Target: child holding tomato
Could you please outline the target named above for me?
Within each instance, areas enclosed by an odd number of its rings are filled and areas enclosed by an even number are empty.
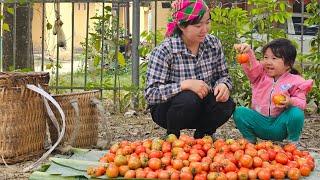
[[[237,107],[233,114],[233,118],[237,127],[244,137],[254,144],[258,138],[268,140],[282,141],[286,139],[290,142],[297,144],[304,124],[304,110],[306,106],[306,95],[312,89],[313,80],[306,80],[301,77],[296,69],[293,68],[297,52],[296,49],[288,39],[280,39],[276,39],[265,45],[262,50],[263,56],[262,61],[257,61],[253,51],[248,44],[235,44],[234,47],[237,52],[242,53],[246,53],[249,57],[249,61],[241,65],[250,82],[252,90],[252,101],[251,108],[243,107]]]

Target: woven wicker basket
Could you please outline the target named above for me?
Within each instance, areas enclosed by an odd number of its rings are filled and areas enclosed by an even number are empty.
[[[99,90],[94,91],[88,91],[55,95],[53,96],[55,100],[59,103],[64,112],[66,116],[66,132],[64,137],[61,142],[61,144],[65,143],[69,143],[71,141],[70,145],[74,147],[91,147],[97,145],[98,135],[98,124],[100,117],[99,112],[95,104],[91,103],[93,99],[99,99]],[[49,120],[49,126],[51,141],[56,143],[57,137],[57,131],[53,123]],[[78,110],[79,110],[78,115],[76,110],[72,104],[72,102],[77,102]],[[57,118],[60,125],[61,125],[61,119]],[[53,110],[56,117],[57,111]],[[72,137],[74,138],[72,141]]]
[[[27,83],[37,85],[39,84],[46,89],[49,79],[49,73],[45,72],[21,73],[6,73],[0,72],[0,155],[4,158],[5,162],[10,164],[27,160],[40,155],[44,152],[44,144],[46,136],[45,134],[46,124],[45,120],[46,116],[46,112],[41,95],[26,88]],[[0,163],[3,163],[1,159]]]

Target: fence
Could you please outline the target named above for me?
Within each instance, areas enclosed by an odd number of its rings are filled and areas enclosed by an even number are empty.
[[[101,95],[105,95],[104,90],[113,90],[113,102],[115,103],[120,95],[119,91],[124,89],[131,90],[135,107],[139,99],[137,93],[141,87],[139,76],[139,68],[140,62],[139,50],[141,27],[141,20],[149,19],[149,25],[145,28],[157,32],[159,24],[163,21],[163,14],[157,10],[160,2],[163,8],[167,8],[170,1],[158,0],[56,0],[35,0],[31,3],[27,3],[25,6],[29,7],[26,14],[30,16],[27,20],[27,27],[32,26],[32,32],[26,31],[32,37],[26,44],[26,49],[31,49],[31,61],[35,62],[35,71],[50,71],[53,78],[49,87],[58,93],[61,90],[79,90],[91,88],[100,90]],[[1,70],[11,70],[2,66],[7,62],[3,59],[5,51],[4,50],[8,49],[12,51],[12,69],[17,69],[19,60],[24,54],[20,56],[19,45],[19,23],[21,23],[21,17],[17,15],[21,7],[18,3],[5,4],[1,3],[1,13],[5,18],[11,16],[12,20],[8,24],[4,18],[1,23],[2,35],[0,40],[3,46],[0,48],[1,62]],[[300,33],[293,33],[293,38],[298,38],[302,55],[308,49],[306,41],[305,28],[301,22],[297,28],[298,22],[291,22],[288,32],[293,29],[299,29]],[[126,71],[131,68],[131,82],[132,86],[126,87],[120,84],[119,75],[122,71]],[[296,20],[304,21],[304,1],[300,1],[302,6],[300,15]],[[227,1],[210,1],[214,5],[228,5]],[[113,86],[108,86],[106,77],[110,77],[113,73]],[[126,64],[126,68],[120,68],[124,58],[126,62],[132,63],[130,67]],[[152,42],[154,47],[157,43],[157,33],[156,32]],[[230,6],[247,3],[247,1],[237,1]],[[52,30],[57,30],[57,36],[48,35]],[[7,43],[3,41],[11,38],[12,43]],[[77,69],[77,65],[82,65],[83,68]],[[131,54],[127,52],[131,45]],[[54,24],[61,22],[57,20],[61,20],[62,24]],[[79,78],[81,78],[82,83],[79,83]],[[65,79],[61,77],[71,76]],[[140,17],[141,14],[147,17]],[[125,45],[125,41],[130,44]],[[63,44],[67,42],[67,47]],[[127,61],[128,56],[131,61]],[[85,30],[80,31],[81,27]],[[62,36],[66,36],[63,40]],[[11,44],[9,48],[7,44]],[[92,71],[92,66],[95,67]],[[131,42],[130,33],[132,38]]]

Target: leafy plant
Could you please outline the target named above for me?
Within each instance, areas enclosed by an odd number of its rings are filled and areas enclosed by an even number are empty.
[[[161,30],[157,30],[156,33],[155,33],[151,31],[145,31],[141,33],[141,39],[143,39],[139,46],[139,56],[143,58],[143,59],[147,59],[146,58],[152,50],[154,48],[154,44],[157,44],[163,41],[165,37],[164,37],[162,28]]]
[[[235,58],[235,53],[233,49],[233,45],[240,42],[240,39],[239,39],[242,35],[248,31],[248,24],[249,22],[248,17],[248,13],[247,11],[240,8],[227,8],[215,7],[211,12],[211,17],[212,21],[211,26],[211,31],[210,33],[216,36],[221,40],[222,46],[224,48],[224,52],[228,63],[233,64],[235,63],[234,56]]]
[[[249,23],[248,12],[240,8],[235,7],[231,8],[227,8],[215,7],[211,12],[212,23],[211,24],[211,34],[217,36],[221,41],[225,56],[228,63],[230,67],[230,75],[233,81],[234,88],[232,91],[232,96],[237,104],[244,106],[248,105],[250,101],[250,88],[249,83],[245,75],[240,67],[237,63],[235,59],[235,52],[233,48],[233,44],[240,43],[240,38],[249,31]]]
[[[315,37],[312,39],[311,44],[311,53],[302,57],[305,58],[310,63],[303,72],[305,77],[309,78],[314,80],[314,87],[310,93],[309,92],[309,97],[310,101],[313,101],[317,106],[318,107],[320,106],[320,91],[319,93],[320,82],[320,31],[319,27],[320,21],[320,5],[317,0],[312,0],[306,7],[307,12],[309,15],[308,19],[304,20],[304,24],[308,26],[316,26],[316,28],[318,24],[318,30]],[[318,108],[318,112],[320,111],[320,107]]]
[[[283,27],[289,17],[290,18],[292,15],[292,13],[288,12],[286,7],[290,6],[286,1],[266,0],[248,0],[248,4],[252,6],[249,12],[250,21],[251,21],[249,28],[251,29],[251,32],[247,34],[247,42],[251,44],[254,49],[261,47],[273,39],[284,37],[287,37],[286,33]],[[261,54],[257,53],[257,57],[260,58]]]

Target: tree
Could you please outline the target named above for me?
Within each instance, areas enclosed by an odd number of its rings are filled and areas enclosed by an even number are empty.
[[[18,69],[26,69],[33,70],[34,68],[33,54],[32,31],[32,22],[33,14],[32,3],[8,3],[4,5],[4,16],[3,23],[9,25],[8,29],[4,26],[2,46],[3,44],[3,70],[8,71]],[[16,23],[14,22],[16,18]]]

